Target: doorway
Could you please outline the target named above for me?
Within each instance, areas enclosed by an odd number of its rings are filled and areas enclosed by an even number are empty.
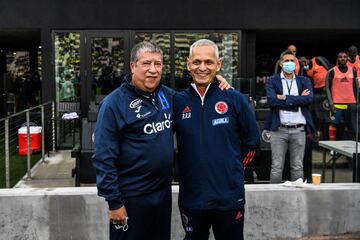
[[[83,122],[82,118],[88,118],[90,105],[98,105],[103,98],[113,90],[119,86],[123,78],[129,71],[129,33],[120,31],[82,31],[58,31],[54,32],[54,53],[56,100],[57,112],[56,117],[61,123],[57,124],[57,148],[61,149],[66,148],[72,148],[76,144],[80,142],[80,129]],[[75,111],[77,120],[64,119],[64,114]],[[69,126],[68,128],[61,129],[61,126]]]

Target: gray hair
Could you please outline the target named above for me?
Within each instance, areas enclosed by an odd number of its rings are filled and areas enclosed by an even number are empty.
[[[218,47],[213,41],[206,39],[201,39],[199,40],[198,40],[191,45],[189,54],[189,58],[191,58],[193,50],[194,47],[203,46],[210,46],[214,48],[216,57],[219,58],[219,52]]]
[[[154,53],[159,53],[163,58],[163,53],[161,49],[155,44],[148,42],[141,42],[139,43],[138,43],[132,48],[130,58],[130,62],[133,63],[137,62],[139,60],[140,54],[145,52]]]

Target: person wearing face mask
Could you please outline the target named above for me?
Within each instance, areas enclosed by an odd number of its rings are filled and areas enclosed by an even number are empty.
[[[300,62],[298,58],[295,58],[295,74],[298,75],[299,75],[301,67],[301,66]],[[291,44],[292,45],[289,45],[287,49],[290,51],[296,56],[297,50],[297,49],[295,45]]]
[[[357,89],[356,80],[357,76],[356,67],[351,67],[347,64],[348,60],[348,55],[344,52],[340,52],[337,57],[337,65],[329,70],[327,74],[326,81],[326,92],[329,103],[331,108],[331,112],[329,130],[329,140],[336,140],[336,135],[343,135],[336,133],[342,123],[345,123],[345,128],[340,130],[348,131],[350,124],[348,105],[356,103]]]
[[[295,68],[294,73],[297,75],[303,75],[303,71],[302,66],[303,66],[301,62],[296,56],[297,50],[296,46],[294,45],[289,45],[287,48],[287,50],[292,52],[294,54],[295,58]],[[274,74],[281,72],[280,59],[276,62],[274,72]]]
[[[309,78],[295,75],[295,64],[296,58],[293,52],[289,49],[281,54],[280,61],[281,73],[274,75],[268,79],[266,86],[267,96],[267,101],[270,108],[270,115],[267,119],[266,125],[270,127],[270,140],[272,155],[272,162],[270,178],[270,183],[281,183],[283,173],[285,158],[288,149],[290,157],[291,180],[294,181],[300,178],[304,179],[303,165],[303,161],[305,149],[306,137],[306,133],[314,132],[315,128],[309,108],[313,100],[313,90]]]

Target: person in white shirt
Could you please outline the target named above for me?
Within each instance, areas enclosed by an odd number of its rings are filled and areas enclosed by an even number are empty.
[[[303,165],[303,161],[305,149],[306,137],[306,132],[312,132],[315,130],[309,107],[313,100],[313,92],[310,79],[294,74],[296,57],[290,50],[287,50],[280,55],[280,65],[282,69],[281,73],[273,76],[268,79],[266,86],[268,104],[270,108],[270,117],[267,119],[271,137],[270,140],[272,155],[272,162],[270,178],[270,183],[278,183],[282,182],[282,177],[286,153],[289,149],[290,158],[291,180],[294,181],[300,178],[304,179]]]

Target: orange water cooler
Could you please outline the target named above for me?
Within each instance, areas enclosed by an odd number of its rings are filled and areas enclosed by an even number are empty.
[[[42,141],[42,136],[41,138],[42,131],[42,127],[38,126],[30,126],[30,153],[41,151]],[[18,154],[21,155],[26,155],[27,153],[27,127],[22,127],[18,129],[18,147],[19,145]]]

